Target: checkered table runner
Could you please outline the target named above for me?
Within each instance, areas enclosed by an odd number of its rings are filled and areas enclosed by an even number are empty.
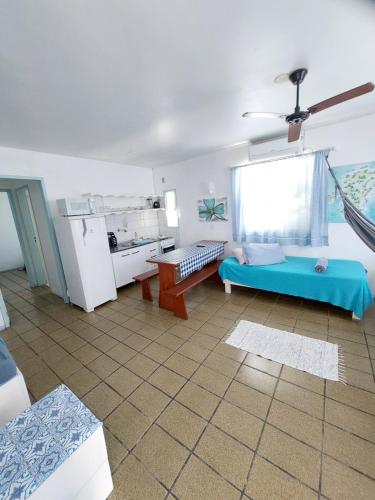
[[[192,245],[178,249],[163,255],[164,256],[158,256],[157,261],[178,265],[180,270],[180,274],[181,278],[185,278],[193,272],[200,269],[207,264],[215,260],[224,253],[224,243],[215,241],[203,240]]]

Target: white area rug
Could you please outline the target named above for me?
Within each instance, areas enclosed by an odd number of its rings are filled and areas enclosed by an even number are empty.
[[[339,353],[339,345],[288,332],[272,328],[244,320],[241,320],[233,332],[225,342],[233,346],[271,360],[309,373],[326,379],[345,382],[345,379],[342,366],[339,359],[342,359]]]

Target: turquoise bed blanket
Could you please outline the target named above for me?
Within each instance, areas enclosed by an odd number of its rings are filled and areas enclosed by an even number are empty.
[[[273,292],[286,294],[329,303],[354,312],[357,317],[362,318],[365,310],[373,304],[373,294],[363,265],[359,261],[330,259],[326,273],[318,273],[313,270],[317,259],[301,257],[286,257],[286,262],[278,264],[263,266],[256,266],[240,265],[236,258],[232,256],[225,259],[218,270],[222,280],[227,279],[233,282],[254,288]]]

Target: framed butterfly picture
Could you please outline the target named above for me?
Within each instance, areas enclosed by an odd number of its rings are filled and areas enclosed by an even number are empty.
[[[221,198],[205,198],[198,201],[198,214],[200,222],[213,222],[228,221],[227,206],[227,200],[226,196]]]

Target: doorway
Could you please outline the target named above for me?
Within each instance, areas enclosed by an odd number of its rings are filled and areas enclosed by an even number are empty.
[[[69,302],[66,284],[56,237],[45,190],[43,179],[37,178],[4,177],[0,176],[0,191],[7,193],[8,198],[18,238],[22,252],[23,261],[30,287],[36,287],[46,285],[50,287],[51,292],[62,298],[65,302]],[[0,257],[4,250],[1,235],[0,236]]]

